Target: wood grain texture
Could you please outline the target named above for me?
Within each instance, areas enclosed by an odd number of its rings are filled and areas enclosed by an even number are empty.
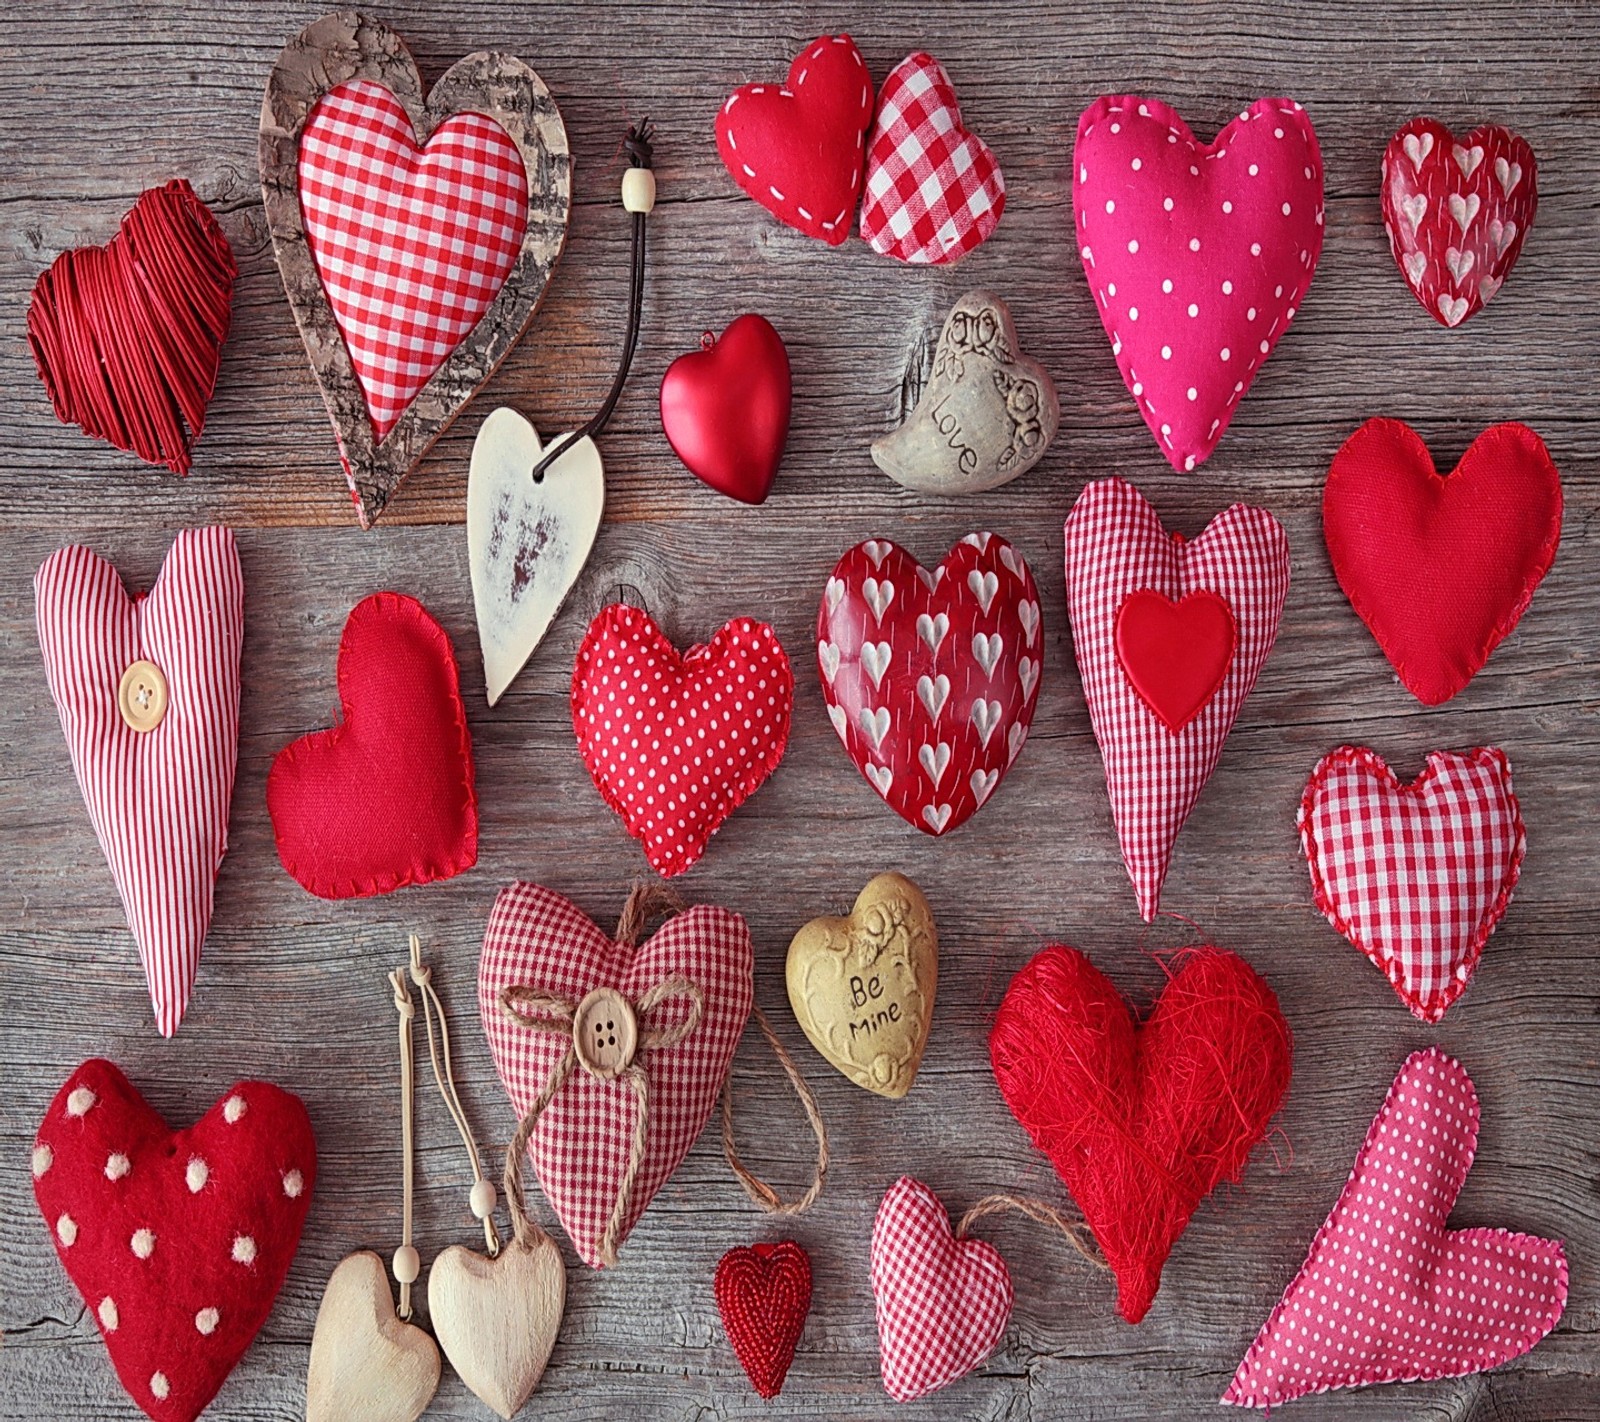
[[[25,1],[8,9],[0,43],[0,405],[9,439],[0,463],[0,1018],[0,1419],[137,1419],[35,1215],[25,1160],[39,1114],[73,1065],[94,1052],[115,1058],[169,1120],[190,1119],[238,1076],[267,1075],[307,1099],[323,1160],[301,1252],[269,1324],[207,1415],[221,1422],[300,1418],[312,1320],[328,1274],[350,1250],[398,1243],[399,1179],[389,970],[419,931],[456,1024],[462,1095],[491,1157],[516,1125],[473,1017],[476,956],[494,891],[513,876],[540,879],[606,922],[645,863],[585,776],[570,730],[567,678],[586,620],[619,591],[643,602],[683,646],[739,613],[772,619],[801,672],[790,753],[679,887],[747,915],[757,944],[757,997],[810,1075],[833,1133],[829,1190],[808,1216],[769,1224],[733,1181],[710,1132],[651,1206],[612,1272],[572,1267],[562,1334],[527,1416],[578,1422],[600,1417],[1180,1421],[1206,1416],[1331,1204],[1405,1053],[1435,1041],[1465,1062],[1483,1099],[1481,1150],[1454,1219],[1564,1237],[1572,1260],[1572,1299],[1557,1332],[1518,1363],[1489,1376],[1303,1400],[1295,1421],[1539,1422],[1600,1417],[1600,1003],[1594,829],[1600,810],[1600,674],[1593,646],[1600,575],[1596,251],[1600,244],[1600,7],[1549,0],[1049,4],[852,0],[774,5],[473,0],[383,7],[433,81],[464,53],[495,48],[533,64],[560,103],[576,163],[570,240],[538,317],[468,414],[438,441],[371,533],[351,527],[336,451],[266,240],[254,154],[263,84],[284,43],[320,11],[288,0]],[[1000,1101],[986,1064],[986,1029],[1010,975],[1048,938],[1077,944],[1141,1003],[1162,981],[1147,953],[1198,932],[1242,953],[1274,985],[1297,1038],[1296,1076],[1270,1150],[1195,1214],[1143,1325],[1121,1324],[1107,1283],[1024,1219],[982,1223],[1013,1269],[1018,1303],[1002,1352],[952,1392],[893,1408],[878,1382],[866,1253],[876,1202],[899,1172],[918,1173],[957,1211],[996,1189],[1062,1193]],[[190,1013],[173,1043],[155,1038],[133,946],[71,774],[33,634],[32,571],[60,543],[86,540],[147,587],[176,528],[212,520],[238,527],[248,589],[240,768],[214,923]],[[1099,92],[1161,94],[1206,137],[1259,94],[1291,94],[1309,107],[1328,165],[1328,239],[1309,297],[1211,461],[1190,477],[1168,470],[1117,375],[1073,249],[1068,161],[1077,113]],[[1127,475],[1188,535],[1235,498],[1266,504],[1290,533],[1294,575],[1279,643],[1178,846],[1164,901],[1195,923],[1138,923],[1072,658],[1061,576],[1061,521],[1086,478]],[[1029,745],[991,804],[948,840],[931,841],[899,822],[841,754],[808,663],[818,595],[838,553],[864,536],[894,537],[927,563],[979,524],[1018,543],[1041,581],[1045,682]],[[1548,440],[1568,494],[1564,546],[1528,614],[1465,693],[1435,712],[1418,708],[1337,589],[1321,542],[1318,501],[1329,458],[1352,429],[1380,412],[1411,420],[1447,469],[1485,424],[1523,418]],[[367,903],[314,901],[278,867],[262,796],[272,754],[330,717],[339,629],[357,599],[386,586],[421,597],[456,639],[475,740],[483,818],[479,866],[460,878]],[[737,83],[779,76],[806,39],[849,28],[877,77],[917,46],[937,54],[1007,174],[1008,210],[996,236],[951,272],[904,269],[853,241],[835,252],[780,227],[732,187],[711,141],[716,105]],[[1470,989],[1436,1030],[1411,1020],[1380,976],[1316,914],[1292,819],[1307,774],[1344,740],[1368,743],[1410,775],[1430,748],[1498,744],[1510,755],[1531,841],[1519,892]],[[28,288],[58,250],[107,237],[141,188],[187,175],[229,231],[242,267],[216,399],[188,481],[140,465],[55,423],[22,339]],[[655,120],[660,183],[640,355],[603,447],[609,504],[592,561],[545,642],[494,710],[484,707],[462,520],[471,437],[498,402],[554,432],[586,417],[608,384],[625,322],[627,223],[616,198],[627,121]],[[1379,157],[1392,130],[1422,111],[1461,129],[1491,119],[1527,135],[1540,157],[1541,210],[1518,269],[1488,310],[1448,333],[1418,309],[1389,257],[1378,208]],[[783,950],[798,927],[892,867],[924,886],[940,927],[940,984],[932,1034],[914,1090],[900,1103],[865,1094],[812,1054],[785,1005]],[[1000,293],[1061,393],[1062,430],[1039,466],[1002,490],[959,502],[910,494],[875,471],[866,449],[914,404],[943,315],[978,284]],[[768,504],[750,510],[712,494],[675,463],[658,428],[655,388],[668,361],[746,309],[764,312],[788,341],[796,384],[790,449]],[[717,1319],[710,1278],[728,1246],[786,1235],[815,1263],[815,1305],[780,1403],[761,1404],[737,1367]],[[781,1074],[752,1032],[734,1067],[741,1144],[753,1169],[791,1189],[809,1177],[811,1142]],[[460,1147],[442,1111],[421,1108],[417,1239],[426,1256],[475,1237]],[[482,1419],[484,1410],[448,1369],[430,1416]]]

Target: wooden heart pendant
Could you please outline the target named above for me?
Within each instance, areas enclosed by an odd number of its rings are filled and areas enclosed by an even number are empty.
[[[284,286],[334,426],[349,486],[363,527],[378,517],[401,481],[493,373],[531,320],[563,246],[570,209],[571,161],[560,111],[537,73],[512,55],[479,52],[461,59],[427,95],[415,62],[398,34],[377,20],[347,10],[318,19],[287,45],[269,78],[261,116],[259,157],[266,215]]]
[[[416,1422],[436,1393],[441,1374],[440,1353],[432,1338],[420,1328],[397,1317],[384,1262],[372,1251],[362,1251],[343,1259],[330,1278],[315,1320],[307,1381],[306,1422]]]
[[[859,894],[849,917],[819,917],[804,925],[790,944],[786,971],[788,994],[794,1014],[815,1048],[845,1076],[865,1089],[895,1100],[904,1096],[912,1085],[928,1039],[937,983],[937,935],[931,911],[917,884],[897,873],[884,873],[871,880]]]

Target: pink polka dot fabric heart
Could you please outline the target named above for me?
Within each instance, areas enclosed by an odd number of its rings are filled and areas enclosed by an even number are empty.
[[[1324,236],[1323,167],[1315,131],[1302,106],[1285,98],[1261,98],[1208,144],[1199,143],[1178,113],[1157,99],[1105,95],[1081,115],[1074,155],[1074,209],[1082,262],[1121,373],[1163,454],[1177,470],[1192,470],[1212,453],[1251,382],[1295,316],[1314,274]]]
[[[1266,1409],[1308,1394],[1375,1383],[1460,1377],[1499,1366],[1529,1351],[1557,1324],[1565,1305],[1569,1281],[1562,1243],[1499,1229],[1446,1230],[1446,1221],[1471,1167],[1478,1137],[1479,1105],[1472,1081],[1461,1064],[1434,1047],[1407,1058],[1371,1127],[1341,1196],[1312,1243],[1307,1259],[1251,1346],[1221,1401]]]

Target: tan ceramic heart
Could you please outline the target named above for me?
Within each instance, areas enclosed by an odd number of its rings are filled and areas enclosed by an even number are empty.
[[[875,876],[859,894],[849,917],[818,917],[801,928],[789,947],[786,975],[789,999],[797,1020],[816,1049],[849,1079],[868,1090],[895,1100],[905,1095],[912,1085],[926,1047],[937,984],[937,934],[930,908],[917,885],[897,872]]]
[[[330,1276],[315,1322],[307,1380],[306,1422],[416,1422],[437,1391],[441,1373],[440,1351],[426,1331],[397,1318],[385,1266],[379,1255],[366,1250],[345,1258]]]
[[[541,1231],[530,1248],[512,1239],[493,1259],[458,1245],[444,1250],[433,1263],[428,1280],[429,1314],[440,1344],[462,1381],[499,1416],[510,1420],[535,1389],[550,1357],[564,1312],[566,1272],[557,1244]]]

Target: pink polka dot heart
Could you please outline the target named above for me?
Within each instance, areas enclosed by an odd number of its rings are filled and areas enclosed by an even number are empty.
[[[613,603],[591,623],[577,656],[571,691],[571,710],[580,752],[598,790],[643,847],[650,865],[665,878],[692,867],[721,823],[776,769],[787,744],[793,704],[793,675],[788,659],[771,626],[743,617],[728,621],[708,642],[680,655],[643,610]]]
[[[1157,99],[1107,95],[1090,104],[1080,119],[1074,155],[1074,206],[1081,259],[1121,373],[1165,457],[1178,470],[1192,470],[1211,454],[1257,372],[1293,318],[1312,280],[1323,239],[1323,167],[1314,128],[1301,105],[1282,98],[1259,99],[1207,145],[1198,142],[1179,114]]]
[[[1479,1106],[1473,1083],[1461,1065],[1435,1047],[1414,1054],[1403,1064],[1366,1138],[1344,1190],[1315,1238],[1305,1262],[1249,1349],[1221,1401],[1266,1409],[1314,1392],[1393,1381],[1414,1381],[1463,1376],[1501,1365],[1529,1351],[1556,1325],[1565,1306],[1569,1278],[1562,1243],[1490,1227],[1448,1231],[1444,1225],[1471,1168],[1478,1136]]]

